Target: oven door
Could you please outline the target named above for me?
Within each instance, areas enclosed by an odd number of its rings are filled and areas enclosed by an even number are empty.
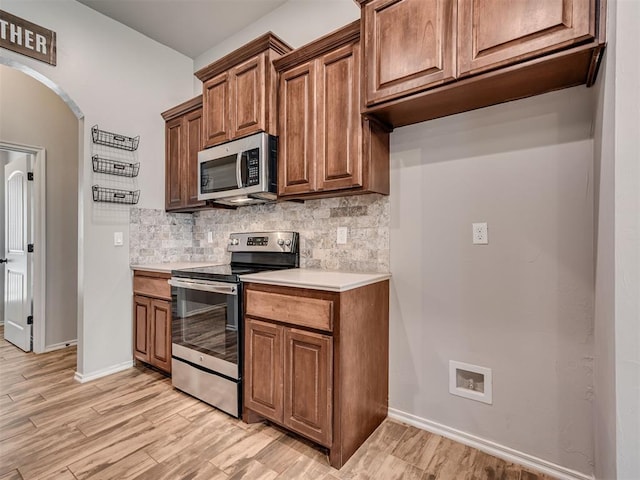
[[[234,379],[240,379],[239,360],[239,343],[238,320],[240,315],[239,296],[239,284],[235,283],[216,282],[173,277],[168,281],[172,287],[172,355],[198,367]]]

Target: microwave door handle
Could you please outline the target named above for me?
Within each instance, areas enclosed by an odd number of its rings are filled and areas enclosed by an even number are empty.
[[[237,295],[237,287],[235,284],[231,284],[207,282],[197,282],[174,278],[168,280],[169,285],[175,287],[208,292],[217,293],[228,295]]]
[[[236,175],[238,188],[243,188],[242,177],[242,165],[241,167],[242,159],[242,152],[237,153],[236,168]]]

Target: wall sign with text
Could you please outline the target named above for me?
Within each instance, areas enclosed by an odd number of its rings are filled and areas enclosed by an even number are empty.
[[[19,53],[55,66],[56,64],[56,32],[45,28],[21,18],[0,10],[0,47]]]

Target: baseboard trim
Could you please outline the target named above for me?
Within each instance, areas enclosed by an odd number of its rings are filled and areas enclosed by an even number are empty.
[[[46,346],[43,353],[45,353],[77,345],[77,339],[73,340],[72,340]]]
[[[414,415],[391,408],[388,408],[388,416],[393,419],[450,439],[510,462],[516,463],[563,480],[593,480],[594,476],[575,471],[491,441]]]
[[[88,374],[83,374],[76,372],[73,378],[80,383],[84,383],[104,377],[122,371],[126,370],[133,367],[133,360],[125,362],[118,365],[116,365]]]

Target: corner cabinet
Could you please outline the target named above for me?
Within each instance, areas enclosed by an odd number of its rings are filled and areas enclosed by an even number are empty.
[[[360,73],[361,65],[359,21],[345,27],[282,57],[274,63],[279,75],[279,105],[280,123],[278,187],[278,196],[289,199],[296,198],[300,199],[361,193],[389,193],[389,130],[374,120],[361,117]]]
[[[386,417],[388,405],[388,326],[389,282],[386,280],[339,293],[299,288],[247,283],[245,289],[244,419],[266,418],[329,449],[330,464],[336,468],[341,467]]]
[[[171,329],[171,296],[170,287],[167,282],[171,274],[134,270],[134,277],[133,315],[134,323],[134,329],[133,336],[134,340],[133,353],[135,359],[152,366],[166,373],[171,373],[171,346],[172,342]]]
[[[291,48],[272,33],[268,33],[195,73],[203,83],[203,115],[204,147],[210,147],[237,138],[261,131],[277,135],[276,107],[276,94],[277,84],[275,71],[272,62],[283,54],[289,52]]]
[[[586,83],[589,87],[594,82],[605,41],[605,0],[522,0],[510,2],[497,0],[355,0],[361,5],[364,52],[363,83],[365,90],[364,113],[373,115],[392,126],[402,126],[507,101]]]
[[[162,113],[165,123],[165,207],[167,211],[176,211],[188,212],[206,207],[206,202],[198,201],[197,166],[197,153],[203,149],[202,132],[202,95]]]

